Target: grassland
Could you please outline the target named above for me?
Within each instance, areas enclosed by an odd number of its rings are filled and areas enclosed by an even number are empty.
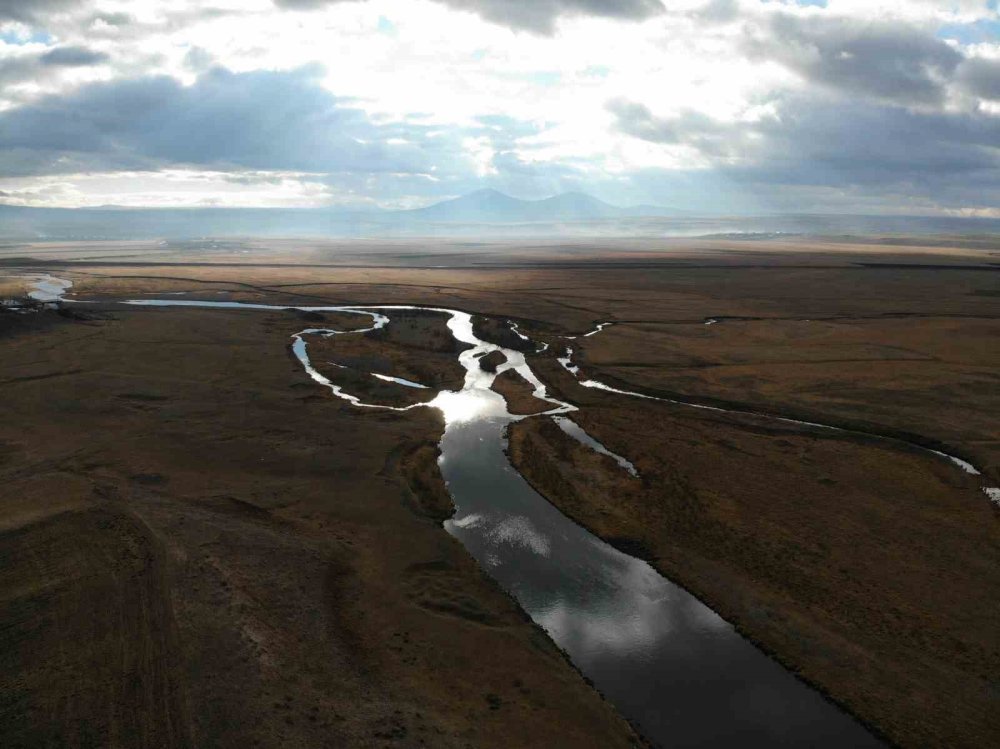
[[[316,387],[287,352],[290,333],[341,321],[309,322],[296,313],[123,308],[111,299],[182,292],[192,298],[293,304],[394,303],[453,307],[480,314],[476,331],[510,344],[509,320],[551,350],[528,360],[561,395],[582,407],[575,419],[606,446],[637,464],[640,481],[582,447],[545,419],[527,419],[510,431],[515,465],[564,512],[689,588],[791,668],[903,746],[984,746],[1000,742],[1000,515],[980,491],[980,482],[943,461],[886,440],[815,432],[752,417],[718,415],[581,388],[554,360],[568,343],[587,375],[643,392],[792,415],[942,446],[975,462],[995,486],[1000,478],[1000,268],[993,243],[892,238],[888,241],[642,241],[596,244],[244,243],[221,251],[124,243],[4,248],[0,264],[70,277],[79,295],[98,300],[81,320],[50,313],[0,318],[0,378],[5,416],[0,422],[0,604],[7,627],[0,643],[0,738],[5,746],[118,740],[136,745],[420,745],[630,745],[630,730],[439,526],[450,510],[435,464],[440,421],[430,410],[363,416]],[[331,338],[326,359],[443,387],[461,377],[446,339],[416,317],[396,335]],[[514,400],[527,397],[524,384],[506,376],[496,387]],[[566,342],[602,321],[616,322],[598,335]],[[19,290],[17,282],[0,280],[0,296]]]

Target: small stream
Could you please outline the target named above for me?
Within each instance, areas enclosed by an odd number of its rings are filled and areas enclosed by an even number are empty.
[[[885,439],[946,460],[970,475],[982,477],[981,471],[967,461],[954,455],[896,437],[889,437],[821,423],[799,420],[756,411],[730,409],[690,401],[654,396],[643,393],[616,388],[594,379],[581,379],[581,371],[579,366],[573,363],[573,349],[567,346],[565,356],[556,358],[560,365],[576,379],[581,386],[621,395],[709,411],[757,417],[798,426],[802,426],[870,438]],[[1000,488],[990,487],[984,484],[981,489],[991,501],[1000,506]]]
[[[466,374],[461,391],[440,391],[432,401],[398,408],[362,401],[319,372],[308,357],[310,339],[360,333],[389,325],[393,310],[429,309],[405,306],[321,306],[289,307],[248,303],[191,301],[175,299],[128,300],[131,305],[354,313],[368,322],[348,331],[312,327],[291,336],[291,348],[309,378],[358,408],[402,411],[429,407],[439,409],[445,420],[440,467],[457,511],[444,527],[464,545],[478,562],[566,652],[572,661],[620,711],[657,745],[673,747],[877,747],[883,744],[856,721],[748,642],[717,614],[641,560],[620,552],[561,514],[512,467],[505,452],[507,426],[520,419],[553,417],[566,433],[592,449],[615,460],[623,471],[635,476],[635,467],[622,456],[615,455],[566,417],[578,408],[551,397],[522,354],[478,339],[469,313],[439,308],[455,340],[470,346],[457,357]],[[503,397],[490,389],[496,375],[512,368],[534,387],[534,396],[552,405],[546,413],[532,417],[510,415]],[[478,359],[496,350],[507,358],[495,373],[485,372]],[[583,385],[645,398],[586,380]],[[561,362],[576,377],[579,373],[568,353]],[[420,385],[396,379],[401,388]]]

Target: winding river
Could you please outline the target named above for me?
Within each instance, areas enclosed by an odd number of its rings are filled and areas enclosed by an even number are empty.
[[[353,330],[309,328],[291,336],[291,349],[311,379],[358,408],[404,411],[427,407],[439,409],[444,418],[440,467],[457,511],[444,526],[551,637],[599,690],[655,744],[672,747],[721,747],[744,746],[875,747],[883,744],[853,719],[740,636],[730,624],[643,561],[620,552],[567,518],[533,489],[510,464],[505,453],[507,426],[523,418],[553,418],[573,439],[615,459],[621,469],[635,476],[635,467],[586,434],[570,417],[577,407],[550,396],[522,353],[481,340],[475,335],[470,314],[452,309],[433,309],[444,316],[455,340],[468,346],[457,358],[466,372],[462,390],[438,392],[434,400],[401,408],[369,403],[349,393],[314,368],[309,356],[310,339],[368,332],[390,324],[393,310],[430,309],[405,306],[315,306],[293,307],[233,302],[208,302],[173,299],[128,300],[130,305],[354,313],[366,322]],[[496,374],[514,368],[552,408],[533,417],[511,415],[502,396],[490,389]],[[507,358],[494,373],[483,371],[478,359],[497,350]],[[584,380],[580,384],[632,396],[647,397]],[[581,375],[568,354],[560,361],[575,376]],[[403,387],[422,387],[417,383],[384,377]]]

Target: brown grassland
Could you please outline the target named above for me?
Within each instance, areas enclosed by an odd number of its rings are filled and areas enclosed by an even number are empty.
[[[994,487],[1000,483],[1000,266],[995,243],[676,240],[588,243],[242,242],[223,249],[139,243],[50,244],[0,248],[0,297],[24,288],[14,275],[34,269],[73,280],[75,294],[99,303],[32,315],[0,317],[0,746],[629,746],[641,741],[440,525],[452,510],[435,462],[442,419],[428,408],[398,413],[359,411],[316,386],[289,353],[290,335],[306,327],[359,327],[356,316],[271,311],[129,308],[112,301],[141,295],[286,304],[416,304],[472,310],[479,334],[515,346],[507,320],[551,350],[527,359],[554,391],[582,408],[572,418],[639,469],[639,480],[573,441],[545,417],[527,418],[509,432],[513,464],[563,512],[694,592],[778,659],[901,746],[979,747],[1000,744],[1000,512],[980,490],[981,479],[883,434],[946,449],[977,464]],[[463,375],[440,315],[397,313],[385,332],[310,341],[323,374],[353,392],[410,403],[428,396],[328,364],[455,388]],[[842,425],[870,435],[823,432],[759,417],[722,414],[582,388],[555,360],[569,343],[584,374],[627,389]],[[523,380],[508,374],[495,387],[526,414],[538,410]],[[603,320],[617,323],[597,335],[565,342]]]

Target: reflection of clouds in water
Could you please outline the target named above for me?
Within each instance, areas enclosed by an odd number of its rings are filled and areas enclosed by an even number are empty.
[[[591,538],[594,560],[603,557],[602,563],[593,566],[590,571],[599,570],[600,579],[591,581],[581,596],[562,596],[543,609],[531,613],[570,653],[597,653],[609,651],[622,655],[650,657],[663,646],[662,640],[672,635],[678,644],[691,642],[691,635],[698,632],[710,637],[733,630],[727,622],[692,596],[660,576],[648,563],[617,552],[595,538]]]
[[[632,596],[630,591],[624,591],[623,600],[609,599],[596,606],[591,603],[585,606],[577,605],[573,602],[558,600],[545,610],[532,612],[539,624],[552,635],[557,642],[571,653],[582,654],[593,654],[611,652],[618,654],[639,654],[653,651],[660,640],[668,635],[673,627],[669,610],[665,608],[663,616],[647,616],[636,610],[634,601],[628,601]]]
[[[548,557],[551,551],[551,545],[548,539],[537,530],[531,520],[524,516],[514,516],[505,519],[495,525],[488,533],[488,538],[496,544],[505,543],[526,548],[538,555]]]
[[[730,625],[720,616],[689,593],[663,577],[647,562],[627,555],[612,548],[599,538],[591,536],[589,540],[597,552],[613,555],[616,562],[604,565],[605,574],[609,577],[607,588],[613,592],[610,605],[621,611],[635,611],[637,615],[652,618],[674,618],[675,622],[687,629],[705,632],[732,629]]]

